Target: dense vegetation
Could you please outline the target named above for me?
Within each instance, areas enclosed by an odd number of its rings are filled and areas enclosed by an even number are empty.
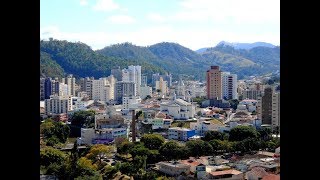
[[[141,65],[143,72],[150,75],[150,78],[152,73],[160,72],[164,73],[164,70],[151,64],[147,62],[141,62],[133,60],[119,58],[119,57],[104,56],[94,51],[87,45],[79,42],[75,43],[50,39],[49,41],[40,41],[40,53],[44,54],[45,53],[49,54],[52,60],[54,61],[62,67],[65,73],[73,74],[77,77],[86,77],[86,76],[98,78],[110,75],[111,69],[117,67],[124,68],[130,65]],[[43,72],[43,76],[59,76],[60,72],[48,74],[44,74],[49,70],[43,70],[42,67],[49,67],[44,65],[51,63],[49,58],[40,58],[40,72]]]
[[[239,78],[254,75],[261,75],[279,70],[280,60],[280,47],[256,47],[249,49],[235,49],[234,47],[226,45],[219,45],[215,47],[206,49],[206,51],[199,53],[175,43],[171,43],[165,42],[146,47],[137,46],[130,43],[115,44],[104,48],[100,50],[94,51],[87,45],[79,42],[75,43],[50,39],[49,41],[40,41],[40,51],[41,55],[40,62],[41,66],[40,71],[42,76],[60,76],[65,73],[72,74],[78,77],[92,76],[96,78],[109,75],[111,69],[117,67],[124,68],[130,65],[141,65],[143,73],[147,74],[149,79],[151,79],[151,74],[156,72],[163,73],[168,72],[173,74],[175,79],[180,74],[192,76],[197,79],[204,79],[206,70],[212,65],[219,65],[223,71],[229,71],[238,74]]]

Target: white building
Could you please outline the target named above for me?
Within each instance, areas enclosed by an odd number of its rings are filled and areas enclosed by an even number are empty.
[[[201,118],[196,121],[198,122],[190,122],[190,129],[196,130],[195,131],[195,133],[200,136],[204,136],[207,131],[218,131],[220,127],[224,127],[225,125],[221,122],[217,120],[209,120],[212,118],[205,118],[201,117]]]
[[[74,102],[74,106],[73,109],[76,110],[84,110],[90,105],[94,103],[94,100],[80,100],[82,99],[78,97],[77,99],[78,100]]]
[[[50,99],[45,99],[45,111],[47,115],[52,114],[57,114],[66,113],[73,110],[73,105],[72,101],[73,97],[69,96],[58,96],[52,95],[51,94]]]
[[[166,95],[168,91],[168,82],[163,80],[163,79],[161,76],[159,81],[156,81],[156,84],[155,89],[158,90],[159,88],[160,92],[160,96],[166,96]]]
[[[272,126],[275,127],[280,126],[280,92],[277,92],[272,94]]]
[[[222,77],[221,75],[222,81],[222,90],[223,98],[228,99],[238,99],[237,86],[237,75],[235,74],[230,74],[230,72],[222,72]]]
[[[141,103],[141,99],[140,96],[130,96],[128,97],[123,97],[122,100],[122,109],[125,110],[129,110],[131,107],[136,106]]]
[[[146,98],[149,94],[150,97],[152,97],[152,87],[146,86],[142,86],[140,87],[141,93],[140,92],[141,96],[140,94],[141,99],[142,99]]]
[[[58,83],[59,83],[58,88],[58,96],[68,96],[70,94],[68,88],[70,86],[64,83],[55,82]]]
[[[76,86],[75,81],[75,76],[74,78],[72,74],[68,75],[67,77],[62,79],[63,82],[64,80],[63,84],[64,82],[68,87],[68,96],[76,96],[75,91],[75,84]]]
[[[195,130],[188,129],[186,128],[177,127],[173,127],[168,129],[168,139],[171,140],[186,141],[191,137],[195,135]]]
[[[195,105],[191,103],[185,101],[181,99],[176,99],[168,102],[164,102],[160,104],[160,111],[166,114],[171,116],[175,119],[181,120],[185,120],[193,118],[195,115]]]
[[[121,137],[126,138],[127,138],[127,129],[125,128],[104,128],[96,130],[93,128],[81,128],[81,137],[77,139],[78,144],[85,144],[89,145],[96,144],[103,144],[111,142],[117,138]]]
[[[97,80],[93,80],[92,83],[92,99],[95,100],[107,102],[114,99],[114,93],[115,81],[112,75],[111,77],[105,78],[100,78]]]
[[[129,68],[127,69],[123,69],[122,72],[122,81],[125,82],[134,82],[136,85],[136,91],[137,95],[140,95],[141,79],[141,66],[135,66],[131,65],[127,67]]]

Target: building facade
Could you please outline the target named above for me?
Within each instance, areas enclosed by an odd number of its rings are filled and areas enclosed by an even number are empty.
[[[276,92],[272,94],[272,128],[274,129],[276,127],[280,127],[280,92]]]
[[[127,67],[129,68],[127,69],[123,69],[122,72],[122,81],[125,82],[133,82],[137,85],[135,87],[136,89],[136,94],[139,95],[140,95],[141,79],[141,66],[135,66],[131,65]]]
[[[222,73],[219,66],[211,66],[211,69],[207,71],[206,75],[207,85],[207,98],[210,99],[222,99]]]
[[[160,104],[160,111],[166,114],[171,116],[176,120],[187,120],[193,118],[195,115],[195,105],[191,103],[185,101],[181,99],[175,99],[175,100],[167,102],[164,102]]]
[[[115,99],[118,103],[122,104],[122,98],[125,97],[133,96],[137,96],[136,89],[136,84],[134,82],[130,82],[118,81],[117,83],[116,81],[115,92]]]
[[[237,75],[235,74],[230,74],[230,72],[222,72],[222,90],[223,98],[228,100],[231,99],[238,99],[237,87]]]
[[[186,141],[191,137],[195,135],[195,130],[188,129],[186,128],[177,127],[173,127],[168,129],[168,139],[171,140]]]
[[[72,111],[73,109],[72,97],[70,96],[52,96],[54,95],[50,96],[50,99],[45,99],[45,111],[47,115],[53,114],[57,114],[66,113],[69,111]]]

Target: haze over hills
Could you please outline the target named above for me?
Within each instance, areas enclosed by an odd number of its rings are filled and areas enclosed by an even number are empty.
[[[272,48],[276,46],[270,43],[262,42],[246,43],[233,43],[225,41],[222,41],[220,42],[215,46],[225,45],[227,46],[231,46],[235,49],[244,49],[249,50],[253,48],[261,46],[262,47],[267,47]],[[201,48],[197,50],[196,51],[196,52],[201,53],[203,53],[208,47],[204,48]]]
[[[248,50],[244,49],[237,49],[231,46],[225,44],[221,44],[214,47],[208,48],[204,51],[199,53],[176,43],[164,42],[145,47],[141,46],[137,46],[127,42],[119,44],[111,45],[99,50],[93,51],[90,47],[85,44],[80,42],[76,43],[51,39],[48,41],[40,41],[40,62],[41,66],[40,71],[40,76],[60,76],[65,73],[71,73],[78,77],[93,76],[96,78],[109,75],[111,69],[119,66],[123,68],[129,65],[141,65],[143,73],[147,74],[149,80],[152,74],[157,72],[162,73],[168,72],[173,74],[174,78],[181,74],[192,76],[197,79],[205,80],[205,72],[209,69],[211,65],[219,65],[223,71],[229,71],[236,74],[241,78],[253,75],[259,75],[272,72],[279,71],[280,57],[280,47],[254,47]]]

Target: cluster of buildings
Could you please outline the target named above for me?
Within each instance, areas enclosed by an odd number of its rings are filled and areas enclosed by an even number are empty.
[[[156,164],[153,170],[163,173],[170,176],[178,177],[182,175],[198,178],[196,179],[217,179],[240,180],[259,180],[257,179],[266,180],[280,180],[280,146],[275,153],[263,153],[259,152],[254,155],[249,155],[242,157],[235,155],[229,156],[209,156],[193,157],[189,157],[189,159],[174,161],[163,161]]]
[[[98,138],[95,132],[102,134],[106,134],[105,139],[111,140],[119,135],[127,137],[130,132],[129,125],[132,118],[130,110],[141,110],[143,115],[136,124],[137,129],[141,132],[159,131],[168,139],[184,141],[201,137],[208,131],[216,131],[225,132],[239,125],[251,126],[258,129],[264,126],[269,126],[274,130],[280,130],[280,91],[274,86],[265,85],[258,79],[243,80],[237,81],[237,75],[226,72],[222,72],[218,66],[211,66],[207,73],[207,78],[205,83],[197,81],[183,81],[181,77],[173,83],[171,74],[161,75],[157,73],[152,75],[151,82],[148,83],[147,76],[142,74],[141,70],[141,66],[135,66],[131,65],[123,69],[112,69],[110,76],[97,79],[92,77],[80,78],[77,84],[74,76],[70,75],[64,78],[40,78],[40,94],[41,106],[40,108],[42,117],[52,117],[61,121],[67,121],[69,115],[78,110],[86,110],[90,109],[94,110],[99,114],[104,114],[107,112],[106,107],[115,107],[117,114],[125,121],[119,126],[115,127],[97,126],[92,129],[82,129],[83,135],[82,139],[87,139]],[[183,128],[179,127],[170,127],[174,121],[183,121],[188,122],[188,126]],[[196,97],[206,97],[207,99],[199,107],[191,100]],[[239,100],[236,108],[232,109],[229,100]],[[93,140],[84,140],[83,142],[90,142]],[[113,128],[125,128],[120,130]],[[109,119],[112,117],[104,117]]]

